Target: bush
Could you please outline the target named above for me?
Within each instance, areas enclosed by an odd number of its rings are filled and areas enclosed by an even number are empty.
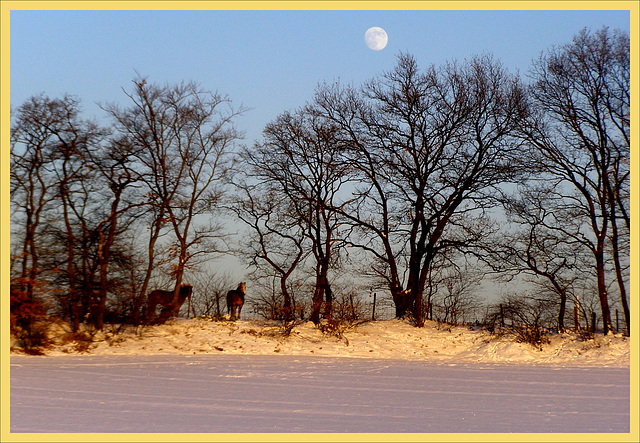
[[[78,330],[80,331],[67,333],[62,337],[61,344],[65,345],[69,344],[73,344],[72,348],[74,352],[81,353],[86,353],[90,351],[94,341],[95,333],[89,330],[87,331],[82,331]]]
[[[23,349],[25,353],[38,355],[43,354],[45,349],[50,346],[50,340],[48,336],[48,326],[46,320],[46,307],[41,301],[30,295],[26,290],[22,289],[16,285],[12,285],[10,291],[10,333],[14,336],[17,346]]]
[[[284,301],[282,296],[278,294],[277,296],[270,295],[268,296],[260,295],[250,301],[251,306],[256,314],[260,317],[266,320],[274,320],[280,322],[287,323],[291,321],[304,320],[308,309],[304,302],[293,302],[293,305],[287,310],[284,306]]]
[[[348,324],[356,322],[367,318],[367,308],[354,290],[346,293],[337,293],[332,302],[332,318]]]
[[[323,319],[317,326],[320,331],[325,335],[329,336],[333,336],[345,342],[348,347],[349,341],[344,335],[345,332],[369,321],[367,320],[336,319]]]
[[[503,298],[501,303],[489,307],[483,321],[484,326],[491,334],[508,335],[514,336],[517,342],[526,343],[541,349],[542,345],[550,342],[547,336],[549,330],[545,325],[550,312],[556,304],[546,299],[527,296],[518,296],[512,295]]]
[[[217,322],[228,321],[228,317],[227,316],[220,313],[221,314],[216,314],[212,315],[204,314],[197,317],[199,319],[211,322]]]
[[[512,327],[511,330],[515,336],[517,342],[527,343],[537,348],[542,349],[542,345],[550,343],[550,341],[547,335],[547,329],[539,326],[525,326],[521,327]]]

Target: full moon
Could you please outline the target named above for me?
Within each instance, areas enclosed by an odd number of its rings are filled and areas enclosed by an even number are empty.
[[[385,30],[379,27],[371,27],[366,31],[364,39],[367,46],[371,49],[377,51],[384,49],[386,47],[388,40],[388,36]]]

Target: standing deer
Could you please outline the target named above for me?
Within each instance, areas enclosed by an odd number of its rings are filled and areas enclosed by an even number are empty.
[[[229,315],[231,320],[240,319],[240,314],[244,301],[246,293],[246,283],[243,282],[238,285],[237,289],[229,291],[227,295],[227,307]],[[236,310],[237,312],[237,318],[236,315]]]

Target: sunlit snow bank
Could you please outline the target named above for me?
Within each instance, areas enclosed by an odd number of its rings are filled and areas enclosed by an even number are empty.
[[[423,328],[417,328],[403,321],[397,320],[370,322],[333,334],[324,334],[310,322],[296,326],[289,336],[284,336],[282,327],[277,324],[254,320],[231,322],[215,322],[199,319],[178,319],[161,326],[150,326],[113,335],[108,330],[95,336],[90,344],[64,340],[65,331],[61,330],[54,338],[56,345],[46,353],[52,355],[76,354],[80,350],[92,355],[173,355],[198,354],[297,355],[415,360],[443,363],[512,363],[570,365],[628,366],[630,357],[630,338],[619,335],[597,336],[591,340],[582,340],[574,334],[549,334],[550,342],[539,350],[526,343],[516,343],[513,337],[491,335],[486,331],[461,327],[449,327],[430,322]]]

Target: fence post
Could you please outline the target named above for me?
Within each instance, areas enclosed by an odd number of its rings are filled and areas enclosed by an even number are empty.
[[[594,335],[596,331],[596,313],[594,312],[592,312],[591,319],[592,324],[591,325],[591,331]]]
[[[373,296],[373,304],[372,317],[372,321],[375,321],[375,314],[376,298],[376,294],[374,291]]]

